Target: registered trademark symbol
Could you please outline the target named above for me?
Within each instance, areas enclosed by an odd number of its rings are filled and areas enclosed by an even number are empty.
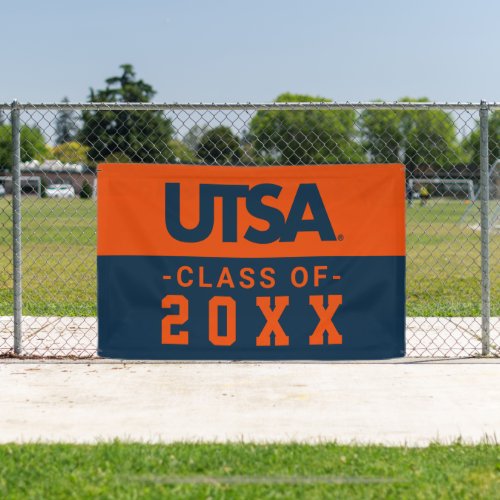
[[[343,234],[339,234],[337,237],[337,238],[339,241],[343,241],[344,240],[344,236]]]

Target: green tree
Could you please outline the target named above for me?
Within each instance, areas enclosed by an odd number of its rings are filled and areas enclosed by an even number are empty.
[[[81,191],[80,192],[80,198],[84,199],[88,199],[92,198],[93,192],[93,190],[87,180],[84,180]]]
[[[455,164],[463,163],[464,159],[457,136],[457,131],[452,116],[447,111],[436,109],[422,111],[416,110],[411,110],[403,112],[403,132],[405,140],[405,152],[404,163],[410,171],[417,169],[422,166],[432,166],[451,170]],[[428,98],[421,98],[416,102],[429,102]],[[402,101],[412,101],[408,98],[403,98]]]
[[[396,163],[400,161],[404,146],[403,138],[402,119],[402,115],[400,111],[388,110],[365,110],[361,113],[360,120],[360,126],[363,139],[363,146],[368,153],[371,161],[379,163]]]
[[[88,164],[88,159],[87,154],[89,150],[89,147],[75,141],[71,141],[69,142],[63,143],[53,147],[51,153],[54,158],[59,160],[64,163],[71,163]]]
[[[78,130],[78,115],[73,109],[67,108],[69,109],[62,109],[57,112],[55,126],[55,142],[57,145],[70,142],[76,137]],[[61,100],[65,104],[69,103],[69,99],[65,97]]]
[[[205,132],[199,141],[197,149],[197,154],[201,161],[207,164],[216,164],[220,165],[239,164],[241,160],[243,153],[238,137],[232,132],[230,128],[223,126],[219,126]]]
[[[20,131],[21,161],[42,160],[46,158],[49,152],[45,142],[45,139],[41,131],[36,127],[31,127],[23,125]],[[12,165],[12,129],[10,125],[0,125],[0,170],[5,169],[10,170]]]
[[[42,178],[41,176],[41,182],[40,184],[41,192],[40,194],[41,198],[47,198],[47,195],[46,190],[49,184],[47,179],[44,175]]]
[[[490,114],[488,125],[488,140],[490,164],[493,164],[496,160],[500,159],[500,111],[496,111]],[[462,146],[468,162],[474,165],[479,169],[480,163],[480,136],[479,123],[476,127],[463,141]]]
[[[115,111],[87,111],[82,114],[83,126],[79,136],[81,142],[89,147],[88,155],[90,160],[95,163],[102,161],[111,156],[124,155],[133,162],[173,162],[175,158],[168,144],[173,135],[173,127],[171,121],[165,118],[161,111],[137,111],[121,110]],[[106,87],[101,90],[91,89],[89,98],[90,102],[149,102],[155,94],[153,87],[142,80],[137,80],[133,67],[127,64],[120,66],[123,74],[106,79]]]
[[[194,151],[196,150],[199,142],[204,133],[208,130],[208,125],[204,124],[200,126],[196,124],[190,128],[188,132],[185,135],[182,140],[188,147]]]
[[[360,119],[360,126],[363,137],[363,145],[369,155],[371,161],[380,162],[403,162],[409,170],[413,171],[423,166],[432,166],[442,168],[450,168],[464,160],[457,137],[457,132],[451,115],[443,110],[432,109],[430,110],[367,110],[362,113]],[[405,97],[400,102],[430,102],[427,98],[414,99]]]
[[[104,161],[106,163],[131,163],[132,161],[127,155],[118,151],[119,152],[112,153],[105,158]]]
[[[197,157],[195,151],[182,141],[171,139],[168,144],[169,148],[172,152],[175,158],[174,161],[177,163],[192,164],[197,163]]]
[[[353,163],[365,161],[362,147],[357,141],[356,114],[354,110],[323,110],[296,111],[282,110],[258,111],[251,121],[249,131],[253,141],[255,152],[267,162],[272,163],[301,164],[316,163]],[[314,96],[285,93],[277,97],[276,102],[328,102],[331,100]]]

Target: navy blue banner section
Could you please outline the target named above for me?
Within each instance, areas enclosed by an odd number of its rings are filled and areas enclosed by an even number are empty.
[[[312,360],[379,359],[405,356],[405,257],[334,257],[245,259],[141,256],[98,256],[99,356],[128,359],[203,360]]]

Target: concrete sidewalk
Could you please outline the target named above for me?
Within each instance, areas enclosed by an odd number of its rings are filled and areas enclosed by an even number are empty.
[[[500,436],[500,359],[483,360],[427,362],[417,361],[346,363],[174,363],[63,362],[5,361],[0,363],[0,442],[44,441],[87,442],[117,438],[135,441],[168,442],[184,440],[193,441],[303,441],[334,440],[341,442],[424,445],[432,441],[449,442],[458,438],[473,442]]]

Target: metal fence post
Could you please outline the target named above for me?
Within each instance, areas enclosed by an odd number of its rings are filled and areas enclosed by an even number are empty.
[[[489,257],[489,156],[488,133],[488,121],[489,107],[485,101],[481,101],[480,112],[480,199],[481,221],[481,268],[482,324],[482,355],[485,356],[490,353],[490,280]]]
[[[21,152],[20,145],[20,109],[17,101],[13,100],[11,110],[12,138],[12,196],[13,218],[13,284],[14,302],[13,306],[14,320],[14,350],[15,354],[21,354],[22,350],[22,286],[21,223],[21,190],[20,167]]]

